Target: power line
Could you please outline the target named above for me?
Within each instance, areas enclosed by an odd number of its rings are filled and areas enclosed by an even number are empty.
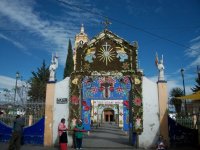
[[[77,27],[78,28],[74,28],[60,29],[45,29],[45,31],[61,31],[70,32],[67,30],[80,30],[80,26],[79,28]],[[32,31],[29,29],[1,29],[0,27],[0,31],[14,31],[18,32],[18,31],[20,32],[23,31],[21,32],[26,31],[24,32],[28,31]]]
[[[85,9],[77,5],[71,4],[65,1],[60,0],[56,0],[59,2],[65,5],[69,5],[67,6],[71,7],[69,6],[73,7],[89,12],[95,15],[101,16],[101,17],[110,19],[111,20],[121,24],[126,25],[126,26],[137,30],[145,33],[154,37],[164,40],[179,46],[182,47],[189,49],[191,51],[195,51],[199,52],[197,51],[199,50],[193,49],[190,47],[185,45],[169,39],[156,34],[143,29],[136,26],[134,26],[122,21],[120,21],[112,17],[108,17],[101,14],[97,12],[92,11],[87,9]]]
[[[167,30],[182,29],[187,29],[196,28],[200,28],[200,26],[178,26],[180,27],[176,26],[178,27],[148,27],[144,29],[147,30],[145,29],[158,30]],[[47,31],[61,31],[76,30],[80,30],[80,27],[72,27],[74,28],[60,29],[44,29]],[[0,28],[0,31],[30,31],[30,29],[6,29]],[[97,30],[96,29],[100,27],[98,26],[92,26],[92,29],[90,26],[90,30],[93,29]],[[124,29],[120,27],[119,27],[115,27],[112,29]],[[181,32],[183,32],[182,30]],[[132,31],[132,28],[131,29]]]

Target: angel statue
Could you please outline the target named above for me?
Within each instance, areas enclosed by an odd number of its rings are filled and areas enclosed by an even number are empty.
[[[49,82],[55,82],[56,81],[55,78],[55,73],[58,66],[58,59],[57,55],[53,55],[52,53],[52,57],[51,64],[49,67],[50,76],[49,77]]]
[[[164,81],[165,80],[164,77],[164,68],[165,70],[163,63],[163,56],[162,54],[162,59],[161,59],[159,63],[159,61],[157,53],[156,54],[156,58],[155,62],[157,67],[159,71],[158,81]]]

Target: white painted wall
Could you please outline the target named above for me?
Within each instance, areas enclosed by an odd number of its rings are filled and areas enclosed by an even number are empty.
[[[139,147],[144,148],[148,148],[155,144],[159,134],[159,124],[160,126],[159,119],[158,92],[157,87],[157,83],[155,83],[151,81],[145,77],[143,77],[143,94],[143,122],[144,128],[143,132],[139,137]],[[65,78],[65,79],[57,83],[56,82],[55,93],[54,103],[53,116],[53,141],[54,145],[58,145],[58,135],[57,131],[58,125],[62,117],[66,119],[66,124],[68,127],[69,107],[69,103],[65,104],[57,104],[56,101],[57,98],[68,98],[69,101],[69,78]],[[68,134],[68,145],[71,145],[72,141],[72,139]]]
[[[141,135],[139,135],[139,147],[144,148],[148,148],[155,144],[159,134],[159,124],[160,126],[159,117],[159,107],[158,96],[157,83],[155,83],[151,81],[145,77],[143,77],[143,90],[142,88],[143,94],[143,123],[144,129]]]
[[[63,117],[64,118],[66,119],[66,126],[68,126],[69,109],[69,102],[66,103],[68,104],[57,104],[57,98],[67,98],[69,101],[69,77],[68,77],[61,81],[56,83],[55,90],[54,104],[53,113],[53,141],[54,145],[58,145],[58,125]],[[68,143],[70,143],[70,139],[71,140],[68,136]]]

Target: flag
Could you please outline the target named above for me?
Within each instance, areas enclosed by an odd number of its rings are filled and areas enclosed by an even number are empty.
[[[158,55],[156,51],[155,65],[157,66],[158,64]]]

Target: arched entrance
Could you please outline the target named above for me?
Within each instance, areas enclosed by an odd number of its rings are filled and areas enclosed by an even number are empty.
[[[129,77],[109,76],[87,76],[83,79],[82,84],[82,100],[82,118],[84,125],[85,130],[90,130],[90,124],[91,120],[95,123],[99,123],[106,122],[115,121],[120,128],[123,128],[124,131],[128,131],[129,127],[129,100],[130,82],[128,78]]]
[[[109,108],[105,108],[103,111],[104,116],[103,114],[104,118],[104,122],[114,122],[115,118],[114,120],[114,110],[113,110]]]
[[[143,130],[143,116],[142,93],[142,73],[138,66],[138,44],[135,40],[132,44],[115,34],[108,30],[105,30],[97,35],[96,37],[87,42],[87,34],[84,33],[84,28],[82,28],[80,34],[77,35],[75,41],[75,51],[74,56],[75,66],[75,70],[71,73],[70,78],[71,83],[70,85],[69,118],[70,122],[74,118],[80,118],[82,119],[85,130],[90,130],[90,126],[91,118],[94,117],[94,122],[99,121],[101,117],[99,111],[98,105],[96,106],[92,105],[92,100],[122,100],[123,102],[118,115],[123,120],[119,120],[119,125],[122,125],[123,130],[126,131],[129,129],[132,131],[130,133],[134,132],[141,133]],[[91,115],[92,110],[97,110]],[[84,44],[78,43],[82,40]],[[128,116],[130,111],[130,117]]]
[[[111,122],[109,121],[115,122],[121,129],[123,126],[123,113],[122,115],[123,110],[123,100],[91,100],[91,120],[95,121],[94,122],[94,123],[98,123]],[[119,115],[120,113],[121,115]]]

